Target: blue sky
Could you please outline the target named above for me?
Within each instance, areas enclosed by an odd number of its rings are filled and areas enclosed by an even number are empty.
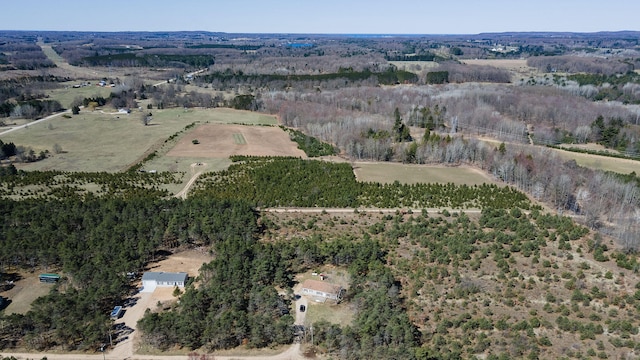
[[[199,30],[219,32],[270,33],[339,33],[362,34],[474,34],[484,32],[525,31],[569,31],[580,32],[640,30],[640,0],[538,0],[534,1],[506,0],[346,0],[183,0],[179,1],[159,0],[114,0],[96,1],[62,0],[23,0],[3,2],[0,15],[0,30],[131,31],[164,31]]]

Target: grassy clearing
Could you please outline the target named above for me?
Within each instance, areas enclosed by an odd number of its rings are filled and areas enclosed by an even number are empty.
[[[635,171],[637,175],[640,174],[640,161],[595,155],[593,154],[586,154],[554,149],[562,159],[569,160],[575,160],[578,165],[597,170],[610,171],[625,174]]]
[[[9,291],[2,294],[12,301],[4,311],[4,315],[15,314],[24,314],[30,310],[32,302],[39,297],[47,295],[53,287],[53,284],[48,284],[40,283],[38,279],[38,274],[32,273],[34,274],[23,274],[25,277],[15,283],[15,287]]]
[[[355,312],[351,304],[343,303],[336,304],[332,301],[328,301],[324,303],[315,302],[311,297],[308,297],[308,304],[307,313],[305,318],[305,322],[310,325],[318,321],[322,320],[342,326],[350,325],[353,320]],[[350,281],[350,277],[346,269],[332,266],[323,266],[316,270],[317,274],[326,274],[326,281],[330,283],[340,285],[344,288],[348,288]],[[319,280],[319,276],[313,276],[311,272],[306,272],[297,276],[296,279],[301,284],[308,279]]]
[[[305,320],[308,325],[323,320],[333,324],[337,324],[343,327],[351,324],[355,315],[355,311],[350,304],[342,303],[337,305],[329,302],[325,303],[317,303],[309,299],[307,310],[307,314]]]
[[[167,138],[194,122],[265,124],[276,124],[276,117],[261,114],[229,109],[182,109],[152,110],[153,120],[149,126],[142,125],[138,117],[138,112],[134,111],[129,115],[109,114],[113,109],[105,108],[104,113],[97,111],[81,111],[80,115],[70,118],[58,117],[3,136],[1,140],[32,148],[37,154],[41,151],[49,150],[52,156],[46,160],[28,164],[20,164],[20,168],[26,170],[100,171],[115,172],[123,170],[133,163],[138,161],[149,149],[153,149],[164,143]],[[166,167],[171,167],[176,158],[159,163],[157,167],[159,171]],[[188,169],[189,164],[203,160],[180,159]],[[59,154],[52,154],[55,143],[59,145],[63,152]],[[144,168],[150,170],[150,164]]]
[[[81,114],[68,119],[60,117],[31,126],[27,129],[10,133],[3,137],[3,141],[11,141],[17,144],[33,148],[37,152],[48,150],[52,152],[52,156],[46,160],[19,166],[26,170],[100,171],[114,172],[122,170],[135,161],[150,148],[185,127],[189,122],[185,119],[176,119],[172,121],[156,121],[153,126],[143,126],[134,113],[127,115],[113,115],[82,111]],[[54,144],[59,144],[63,152],[59,154],[53,154]]]
[[[100,87],[95,85],[99,80],[90,80],[91,85],[74,89],[73,86],[82,83],[82,81],[77,81],[61,83],[62,88],[49,90],[45,94],[49,96],[49,99],[56,100],[60,102],[64,108],[70,108],[73,100],[77,97],[84,99],[90,97],[102,97],[107,98],[111,92],[111,88]]]
[[[159,156],[150,161],[145,163],[142,169],[147,171],[154,170],[161,172],[167,171],[183,173],[182,184],[176,184],[166,185],[166,189],[172,193],[176,194],[185,187],[193,174],[200,171],[205,172],[213,172],[227,169],[232,162],[227,158],[191,158],[187,157],[183,158],[170,157],[166,156]],[[192,167],[192,164],[196,164],[199,163],[203,165],[196,167]]]
[[[255,125],[276,125],[277,121],[276,117],[259,113],[224,108],[206,109],[190,109],[174,108],[163,110],[151,110],[153,114],[154,118],[153,122],[161,122],[167,120],[174,120],[179,118],[190,122],[197,121],[204,123],[240,124]]]
[[[430,183],[453,183],[457,185],[480,185],[486,183],[495,183],[487,175],[476,169],[467,167],[451,167],[401,164],[395,163],[384,163],[372,162],[370,163],[354,163],[354,170],[358,181],[369,182],[391,183],[397,181],[403,184]]]

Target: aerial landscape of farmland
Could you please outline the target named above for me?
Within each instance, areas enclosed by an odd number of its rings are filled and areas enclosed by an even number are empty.
[[[499,31],[483,32],[486,22],[478,22],[478,31],[410,31],[402,24],[383,24],[377,32],[364,27],[289,32],[266,26],[239,31],[195,30],[171,4],[182,24],[159,16],[170,10],[149,10],[164,22],[121,28],[118,21],[89,31],[79,14],[70,23],[0,29],[0,359],[518,359],[640,359],[640,30],[521,30],[513,23]]]

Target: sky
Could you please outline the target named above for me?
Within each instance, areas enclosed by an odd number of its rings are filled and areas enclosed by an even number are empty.
[[[487,32],[528,31],[587,32],[633,30],[640,30],[640,0],[436,0],[190,0],[106,0],[102,1],[68,0],[23,0],[19,1],[3,1],[0,16],[0,30],[111,31],[205,31],[235,33],[305,33],[338,34],[475,34]]]

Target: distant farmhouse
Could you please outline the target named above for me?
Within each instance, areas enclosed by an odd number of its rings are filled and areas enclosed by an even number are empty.
[[[333,284],[323,281],[308,279],[303,283],[301,292],[302,294],[318,298],[322,300],[326,300],[328,299],[337,301],[341,300],[343,290],[341,286]]]
[[[142,283],[143,287],[142,292],[152,292],[158,287],[184,287],[188,278],[188,274],[184,272],[173,273],[169,272],[145,272],[142,277]]]

